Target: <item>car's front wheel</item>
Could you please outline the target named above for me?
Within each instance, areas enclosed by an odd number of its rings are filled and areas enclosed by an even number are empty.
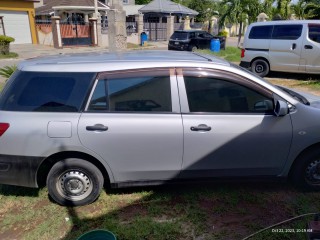
[[[315,149],[304,154],[298,158],[293,166],[291,171],[290,174],[291,179],[294,185],[299,188],[305,190],[320,190],[320,150]]]
[[[104,181],[103,176],[101,172],[96,166],[89,162],[81,159],[70,158],[62,161],[57,162],[51,169],[47,177],[47,185],[49,193],[53,200],[61,205],[72,206],[79,206],[89,204],[96,200],[100,193],[103,186]]]
[[[268,75],[270,71],[269,65],[268,62],[262,59],[257,59],[252,62],[251,67],[252,72],[253,72],[260,76],[260,77],[264,77]]]

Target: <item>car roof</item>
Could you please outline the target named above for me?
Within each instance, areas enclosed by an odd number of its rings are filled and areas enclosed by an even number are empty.
[[[113,53],[105,52],[74,54],[63,54],[44,57],[39,57],[23,61],[18,65],[18,69],[24,71],[54,71],[69,72],[73,71],[82,72],[93,72],[128,69],[139,68],[143,68],[176,66],[180,66],[188,63],[191,65],[196,63],[200,64],[207,63],[219,65],[230,66],[229,62],[214,56],[210,54],[206,54],[180,51],[154,50],[142,51],[137,50],[133,51],[129,51]]]
[[[206,32],[203,30],[175,30],[175,32]]]
[[[258,22],[252,23],[251,26],[270,25],[281,25],[296,24],[300,24],[311,23],[320,24],[320,20],[280,20],[278,21],[274,21]]]

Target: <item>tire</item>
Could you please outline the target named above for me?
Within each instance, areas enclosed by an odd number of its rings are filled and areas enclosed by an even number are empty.
[[[256,74],[260,76],[260,77],[264,77],[268,75],[270,71],[270,68],[268,62],[262,59],[258,59],[254,61],[253,62],[251,65],[251,71]]]
[[[290,179],[294,185],[296,187],[302,190],[311,191],[319,191],[320,189],[320,150],[316,149],[313,150],[308,152],[299,157],[298,158],[295,163],[292,167],[292,169],[290,173]]]
[[[197,46],[192,46],[192,44],[189,48],[190,51],[193,52],[194,52],[198,49]]]
[[[47,185],[49,194],[55,202],[61,205],[66,206],[77,206],[86,205],[91,203],[97,199],[101,191],[103,186],[104,180],[103,176],[101,172],[96,166],[91,163],[81,159],[69,158],[56,163],[51,169],[47,177]]]

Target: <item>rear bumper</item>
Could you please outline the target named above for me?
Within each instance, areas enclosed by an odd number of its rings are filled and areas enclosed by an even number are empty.
[[[0,184],[4,184],[21,186],[32,187],[37,187],[36,176],[37,170],[40,164],[44,158],[42,157],[28,157],[24,156],[4,155],[0,155]]]
[[[241,61],[240,64],[241,67],[248,69],[250,68],[250,62]]]
[[[180,44],[179,45],[171,44],[169,42],[168,46],[168,50],[178,50],[183,51],[188,50],[189,45],[188,47],[188,45],[184,45]]]

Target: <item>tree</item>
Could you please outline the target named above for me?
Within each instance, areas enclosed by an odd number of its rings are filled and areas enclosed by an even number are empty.
[[[210,19],[208,18],[211,17],[213,8],[213,2],[209,0],[200,0],[202,1],[196,0],[190,0],[190,2],[187,7],[196,11],[199,13],[195,18],[198,22],[203,22]]]
[[[242,30],[243,26],[247,19],[249,23],[256,21],[256,18],[258,15],[262,10],[262,6],[259,0],[224,0],[220,3],[226,6],[225,12],[221,15],[220,19],[220,23],[223,25],[226,23],[239,24],[239,28],[238,43],[239,44],[241,40]]]

